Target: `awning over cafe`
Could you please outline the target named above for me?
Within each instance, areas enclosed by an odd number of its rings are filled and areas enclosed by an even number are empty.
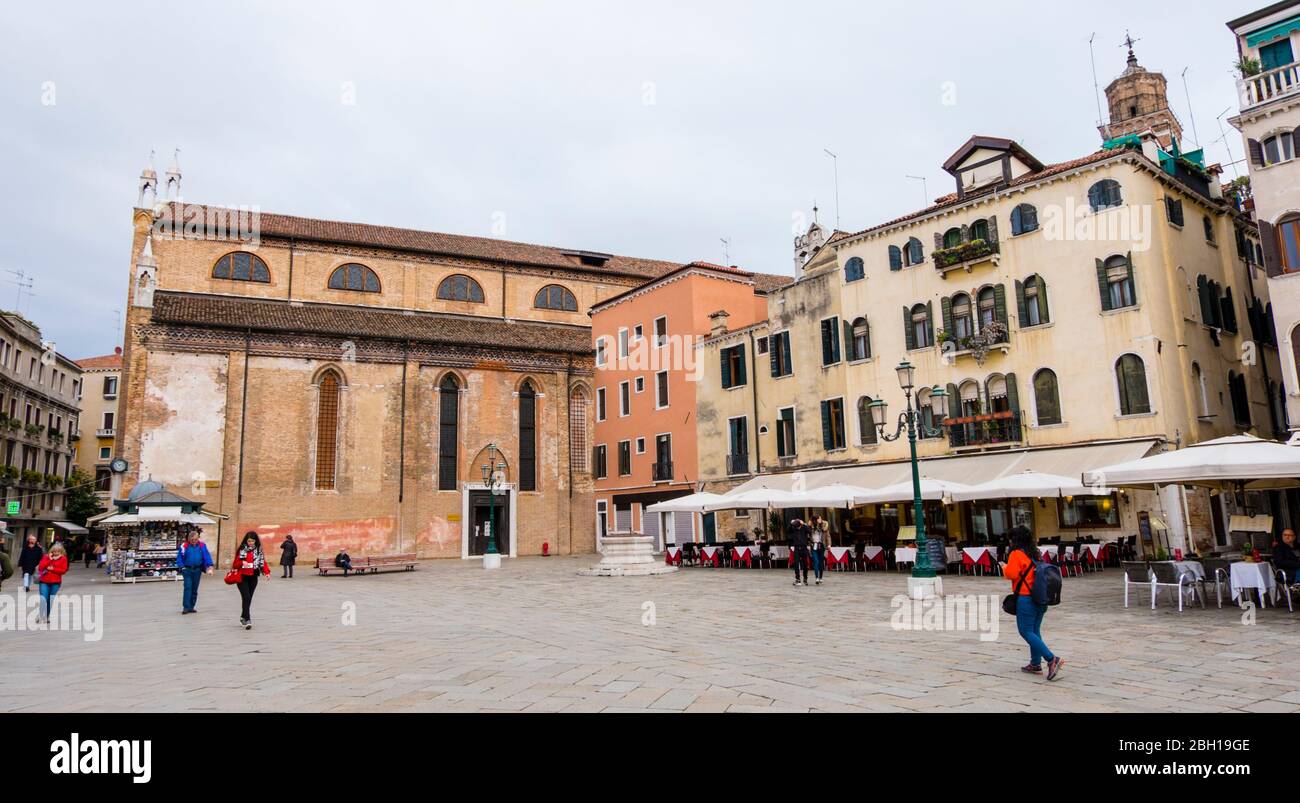
[[[84,535],[89,533],[88,529],[74,523],[63,521],[56,521],[51,524],[56,528],[73,535]]]
[[[1139,459],[1150,453],[1158,442],[1155,438],[1056,448],[1032,449],[925,459],[920,461],[921,474],[929,479],[966,485],[983,483],[1028,471],[1074,477],[1102,467]],[[759,476],[736,489],[732,495],[759,488],[791,490],[797,476],[802,477],[803,486],[810,490],[836,484],[850,485],[873,490],[877,490],[911,481],[911,469],[908,461]]]

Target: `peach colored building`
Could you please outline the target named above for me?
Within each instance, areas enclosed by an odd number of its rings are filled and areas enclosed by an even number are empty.
[[[696,261],[631,290],[604,300],[591,308],[592,330],[596,346],[593,472],[595,482],[597,539],[610,532],[634,531],[656,536],[658,545],[705,539],[708,521],[698,522],[689,514],[643,514],[646,506],[695,492],[698,481],[696,431],[697,343],[712,334],[766,320],[766,292],[794,281],[792,277],[763,275]],[[754,354],[734,356],[740,370],[753,371]]]

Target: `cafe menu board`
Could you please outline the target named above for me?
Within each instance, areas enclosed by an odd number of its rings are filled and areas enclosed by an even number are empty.
[[[932,570],[941,571],[946,571],[947,565],[947,556],[946,545],[943,538],[929,537],[926,542]]]

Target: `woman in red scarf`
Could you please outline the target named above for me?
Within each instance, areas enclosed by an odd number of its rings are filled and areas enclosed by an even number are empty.
[[[243,542],[236,552],[232,568],[240,571],[240,579],[238,586],[242,602],[240,624],[247,630],[251,630],[251,603],[260,576],[271,574],[263,552],[259,537],[256,532],[248,531]]]
[[[44,604],[43,606],[45,621],[49,621],[53,598],[57,595],[62,583],[62,578],[69,568],[67,555],[65,549],[61,543],[55,543],[47,554],[41,559],[37,569],[40,596]]]

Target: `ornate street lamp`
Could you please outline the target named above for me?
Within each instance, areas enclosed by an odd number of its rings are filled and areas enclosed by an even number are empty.
[[[909,441],[914,497],[914,516],[916,523],[916,537],[917,555],[912,574],[914,580],[931,581],[938,577],[929,556],[917,450],[918,432],[928,437],[939,437],[942,433],[942,428],[932,429],[921,417],[913,402],[916,368],[908,361],[903,361],[896,370],[900,386],[907,399],[907,410],[900,415],[896,432],[890,436],[885,430],[888,414],[888,404],[883,401],[876,401],[871,406],[872,421],[878,431],[880,439],[886,442],[894,442],[900,439],[905,431]],[[947,391],[937,386],[930,390],[930,398],[933,415],[941,420],[946,419],[948,414],[949,397]]]
[[[494,443],[488,446],[488,462],[482,466],[483,482],[490,492],[490,532],[485,554],[490,555],[498,555],[498,550],[496,545],[497,533],[496,498],[501,493],[502,479],[506,466],[503,461],[498,463],[498,450]]]

